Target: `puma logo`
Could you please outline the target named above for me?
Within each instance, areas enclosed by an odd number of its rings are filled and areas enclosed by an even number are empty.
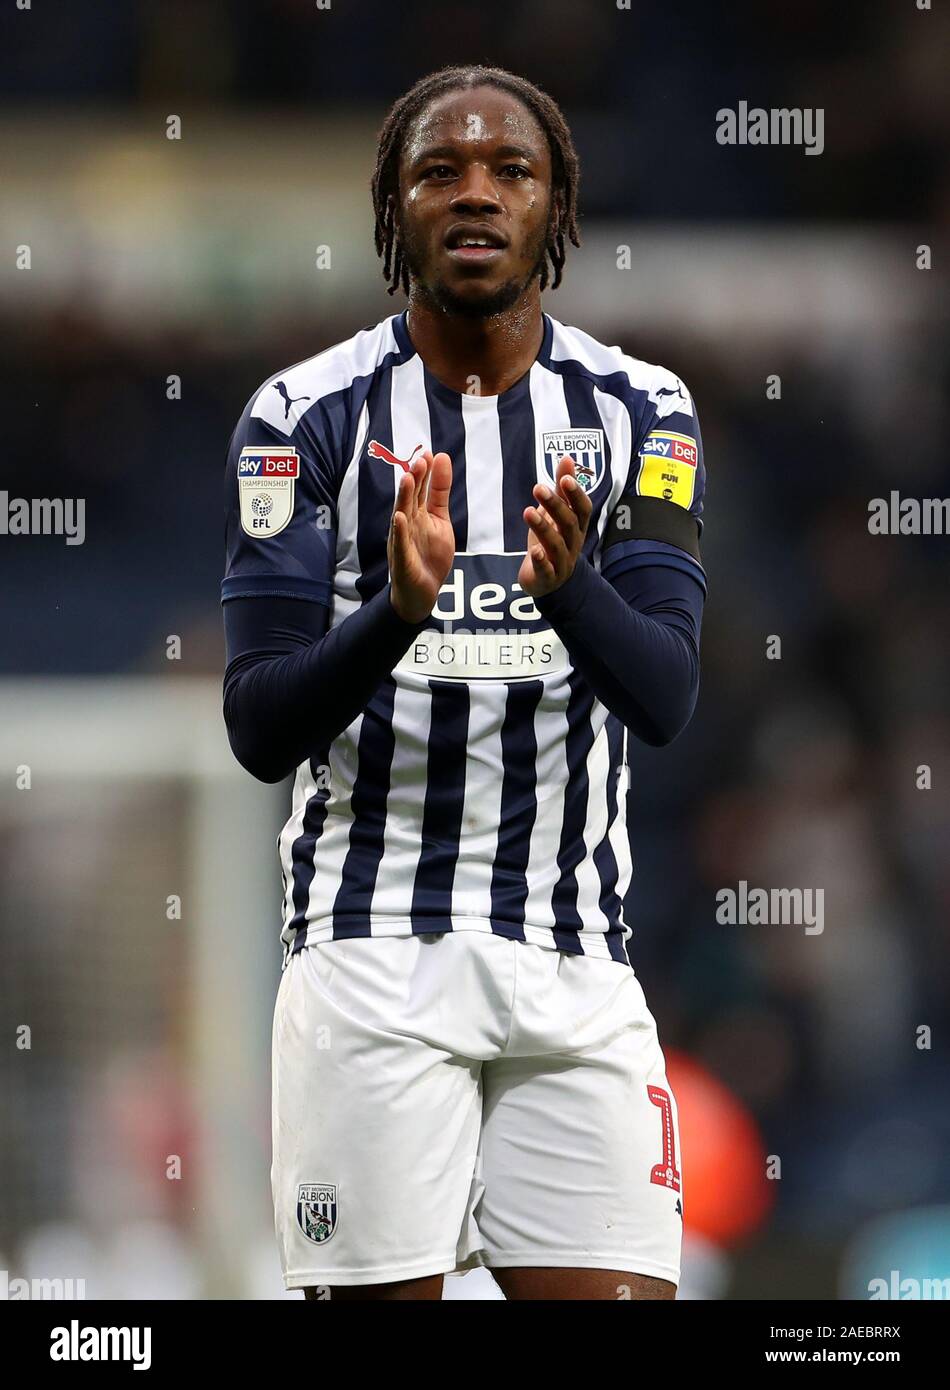
[[[283,381],[278,381],[272,385],[285,402],[285,420],[289,418],[291,406],[298,401],[308,401],[312,398],[308,396],[302,396],[298,398],[293,398],[289,397],[286,387]]]
[[[417,444],[407,460],[400,459],[384,445],[375,440],[371,440],[367,446],[368,457],[381,459],[395,467],[399,467],[406,472],[410,471],[410,466],[415,456],[422,448],[422,444]]]

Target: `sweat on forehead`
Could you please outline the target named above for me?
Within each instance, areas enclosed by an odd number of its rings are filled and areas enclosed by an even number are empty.
[[[442,94],[432,100],[415,118],[406,134],[404,151],[409,157],[421,147],[439,137],[448,135],[457,140],[483,141],[497,136],[545,147],[546,137],[536,117],[520,100],[507,92],[485,87],[479,89],[454,91]]]

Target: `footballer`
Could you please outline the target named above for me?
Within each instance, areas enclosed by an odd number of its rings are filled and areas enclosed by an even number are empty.
[[[439,1299],[445,1275],[486,1265],[508,1299],[673,1299],[679,1281],[683,1191],[676,1110],[654,1021],[628,957],[623,901],[632,873],[625,814],[630,738],[661,747],[682,731],[696,704],[705,580],[699,550],[705,466],[691,394],[673,372],[639,361],[544,313],[542,291],[558,287],[577,228],[578,155],[555,101],[523,78],[497,68],[461,65],[427,75],[395,103],[382,128],[372,182],[376,244],[391,293],[405,293],[405,309],[273,377],[253,395],[232,437],[226,470],[225,717],[233,753],[248,772],[271,784],[294,772],[292,808],[278,843],[283,876],[283,966],[273,1022],[273,1198],[284,1285],[317,1299]]]

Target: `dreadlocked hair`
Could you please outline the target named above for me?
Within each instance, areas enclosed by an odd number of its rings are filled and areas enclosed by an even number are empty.
[[[375,221],[375,247],[383,262],[383,274],[391,295],[400,287],[409,294],[409,276],[396,230],[396,210],[398,203],[398,164],[405,137],[414,120],[431,100],[447,92],[488,85],[509,93],[523,103],[534,115],[545,134],[551,151],[553,201],[557,214],[554,235],[549,234],[540,275],[540,290],[548,286],[548,259],[553,271],[552,289],[559,286],[566,257],[565,235],[575,247],[581,245],[577,225],[577,190],[579,178],[579,162],[570,131],[557,102],[531,82],[504,69],[479,65],[447,66],[420,79],[391,108],[380,131],[376,166],[371,181]]]

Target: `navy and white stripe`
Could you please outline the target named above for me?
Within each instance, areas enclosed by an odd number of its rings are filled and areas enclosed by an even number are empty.
[[[600,431],[586,554],[603,573],[667,551],[671,563],[702,569],[673,544],[633,538],[603,549],[607,521],[634,486],[637,453],[647,433],[659,427],[695,437],[700,451],[693,516],[702,510],[701,442],[691,400],[677,378],[546,317],[543,346],[529,373],[500,397],[461,395],[435,379],[415,353],[401,314],[273,378],[256,393],[236,431],[231,450],[270,445],[296,449],[301,461],[293,521],[273,540],[229,531],[228,578],[232,592],[293,592],[306,601],[329,601],[333,627],[387,584],[386,542],[400,468],[367,451],[371,440],[404,461],[420,446],[449,453],[454,465],[450,506],[458,555],[430,625],[348,728],[297,770],[291,815],[278,841],[284,881],[284,955],[326,939],[473,929],[627,963],[622,902],[632,875],[624,812],[628,779],[625,732],[573,667],[562,644],[515,582],[527,539],[522,513],[545,474],[543,435],[575,430]],[[332,544],[317,543],[314,518],[320,505],[333,510]]]

